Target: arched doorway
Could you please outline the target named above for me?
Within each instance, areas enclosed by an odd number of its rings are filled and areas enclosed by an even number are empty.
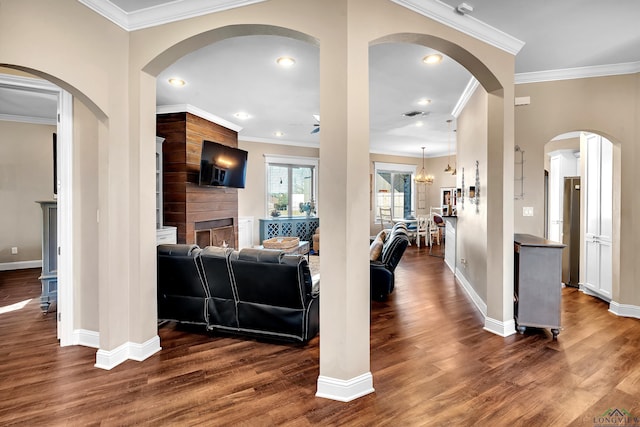
[[[57,247],[65,247],[68,255],[57,254],[56,270],[57,282],[42,284],[47,290],[43,303],[43,310],[47,305],[50,293],[55,293],[56,304],[55,308],[58,314],[50,314],[57,317],[57,335],[61,346],[73,345],[73,314],[74,310],[73,285],[73,259],[70,255],[73,249],[73,232],[69,225],[72,221],[72,183],[71,179],[72,165],[72,129],[73,123],[71,95],[60,87],[45,80],[36,79],[35,70],[20,69],[26,73],[28,77],[15,76],[3,74],[0,78],[0,85],[13,91],[18,95],[24,91],[53,97],[57,100],[55,109],[49,113],[53,116],[59,118],[55,120],[56,148],[54,163],[53,184],[55,191],[51,190],[51,196],[44,199],[49,200],[55,198],[57,203],[56,231],[57,237]],[[40,224],[33,224],[35,229],[40,228]],[[7,68],[20,68],[6,65]]]
[[[510,273],[513,261],[512,246],[513,224],[506,212],[512,209],[512,198],[507,196],[513,189],[513,180],[504,178],[513,176],[513,152],[509,144],[511,136],[505,133],[502,120],[507,108],[503,86],[496,75],[472,53],[450,41],[430,35],[401,33],[376,39],[372,44],[400,42],[411,43],[435,49],[462,66],[474,77],[465,96],[471,101],[463,108],[458,106],[457,155],[458,176],[456,185],[468,199],[465,209],[458,208],[458,220],[459,230],[456,234],[458,252],[461,268],[456,273],[485,318],[485,329],[503,336],[515,333],[511,300],[512,290],[512,277]],[[468,197],[470,186],[479,187],[478,194],[485,195],[472,201]],[[446,130],[446,122],[442,119],[442,125]],[[497,197],[491,201],[483,197]],[[506,158],[510,158],[511,164],[506,164]]]
[[[348,400],[373,392],[372,377],[369,371],[369,339],[365,332],[369,323],[369,284],[366,279],[368,266],[368,224],[360,219],[367,217],[368,195],[368,110],[367,51],[369,43],[396,29],[402,31],[408,28],[419,34],[430,21],[387,2],[376,2],[375,7],[355,5],[347,11],[340,8],[325,11],[308,25],[309,10],[286,11],[293,21],[304,20],[292,25],[297,28],[309,28],[321,41],[321,113],[322,118],[320,174],[320,200],[327,209],[321,207],[320,216],[328,225],[327,243],[348,252],[349,263],[341,251],[330,251],[320,261],[332,269],[322,269],[324,285],[321,295],[321,324],[319,396]],[[497,72],[485,76],[483,71],[489,71],[478,58],[469,54],[466,65],[479,75],[488,92],[485,103],[490,120],[483,138],[491,142],[491,155],[484,170],[493,170],[483,184],[492,188],[485,203],[492,219],[485,231],[496,236],[491,242],[486,281],[496,285],[485,292],[488,306],[486,328],[501,334],[515,332],[514,325],[509,326],[512,273],[512,229],[510,191],[509,183],[513,158],[505,148],[511,141],[513,126],[506,117],[513,106],[504,100],[512,98],[512,87],[499,81],[511,81],[513,70],[506,65],[512,57],[505,52]],[[139,68],[144,92],[151,86],[147,76],[153,78],[170,63],[189,51],[215,41],[210,31],[194,36],[194,29],[178,26],[179,35],[173,34],[173,43],[166,47],[154,45],[155,51]],[[456,33],[457,44],[448,41],[452,57],[466,56],[460,34]],[[378,26],[378,21],[386,21],[389,14],[398,15],[398,25]],[[143,42],[155,42],[140,36],[138,50],[148,53],[142,46]],[[205,25],[219,26],[221,21],[212,17]],[[435,33],[444,33],[448,31],[438,27]],[[318,19],[332,25],[318,25]],[[362,12],[369,18],[363,20],[358,12]],[[141,134],[150,131],[141,128]],[[484,48],[493,51],[493,46]]]
[[[610,302],[613,297],[613,249],[619,246],[617,228],[620,222],[620,197],[612,182],[620,180],[620,169],[614,166],[614,144],[605,137],[596,133],[588,132],[571,132],[557,137],[545,145],[545,165],[548,165],[549,177],[548,205],[549,229],[549,238],[563,243],[567,246],[563,252],[563,283],[579,288],[584,292]]]

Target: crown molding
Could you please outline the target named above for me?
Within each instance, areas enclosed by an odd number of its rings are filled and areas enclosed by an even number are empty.
[[[454,8],[438,0],[390,0],[393,2],[454,29],[500,49],[509,53],[515,55],[521,50],[525,43],[516,38],[493,27],[469,15],[462,15],[456,12]]]
[[[4,74],[0,74],[0,87],[47,94],[56,96],[60,96],[61,88],[48,81],[42,79]],[[57,117],[42,117],[6,114],[0,114],[0,121],[7,121],[24,123],[57,126]]]
[[[192,105],[188,104],[175,104],[173,105],[156,106],[156,114],[160,114],[179,113],[186,112],[194,115],[232,130],[239,133],[243,128],[243,127]]]
[[[53,94],[58,94],[62,90],[58,86],[46,80],[35,78],[18,76],[7,74],[0,74],[0,87],[7,87]]]
[[[267,0],[179,0],[127,13],[107,0],[78,0],[79,2],[93,10],[127,31],[132,31],[161,25],[177,21],[231,9],[262,2]]]
[[[640,62],[627,63],[603,65],[564,69],[543,71],[526,73],[520,73],[515,75],[515,84],[521,84],[553,81],[610,76],[640,73]]]
[[[28,116],[15,115],[5,114],[0,114],[0,121],[5,121],[25,123],[31,124],[48,125],[56,126],[57,122],[55,118],[51,119],[51,118],[36,117]]]
[[[451,113],[451,115],[457,119],[473,94],[479,86],[479,81],[472,76]]]
[[[244,136],[239,136],[239,140],[247,142],[264,143],[269,144],[280,145],[293,146],[307,148],[319,148],[320,146],[319,142],[300,142],[296,141],[284,140],[273,138],[254,137]]]

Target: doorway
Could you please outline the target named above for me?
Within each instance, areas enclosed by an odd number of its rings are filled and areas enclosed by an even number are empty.
[[[547,239],[561,242],[567,245],[563,259],[563,283],[578,285],[583,292],[608,301],[612,299],[613,196],[613,143],[598,134],[581,132],[567,135],[563,140],[559,138],[547,144],[545,151],[548,163],[549,179],[548,201],[546,211],[547,218],[545,226]],[[578,251],[579,256],[571,256],[574,251]],[[574,213],[577,207],[579,214]]]
[[[71,174],[72,170],[73,100],[71,94],[50,82],[34,77],[27,77],[5,74],[0,74],[0,87],[10,89],[16,97],[22,92],[35,93],[45,96],[51,96],[57,99],[56,111],[52,114],[55,118],[52,123],[56,125],[57,145],[55,163],[56,169],[54,186],[57,190],[57,247],[58,251],[57,274],[57,313],[50,313],[57,317],[57,335],[61,346],[73,345],[73,317],[74,307],[72,275],[73,268],[72,247],[72,188]],[[60,248],[66,249],[61,252]]]

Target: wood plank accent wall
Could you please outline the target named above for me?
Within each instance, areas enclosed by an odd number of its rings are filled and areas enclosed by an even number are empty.
[[[157,135],[166,139],[163,145],[163,197],[164,225],[177,227],[177,243],[195,243],[195,230],[194,226],[196,222],[228,218],[233,218],[235,242],[228,242],[237,249],[238,221],[238,189],[202,187],[198,185],[202,140],[209,140],[233,147],[238,147],[238,137],[236,132],[189,113],[182,113],[157,114]]]

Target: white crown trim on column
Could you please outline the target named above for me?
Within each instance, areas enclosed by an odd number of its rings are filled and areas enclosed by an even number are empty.
[[[78,0],[84,5],[128,31],[132,31],[161,25],[207,14],[231,9],[262,2],[267,0],[177,0],[131,12],[126,12],[107,0]]]
[[[469,15],[462,15],[456,12],[454,8],[438,0],[390,0],[395,3],[405,7],[415,12],[432,19],[454,29],[500,49],[509,53],[515,55],[521,50],[525,43],[512,36],[497,29]]]

